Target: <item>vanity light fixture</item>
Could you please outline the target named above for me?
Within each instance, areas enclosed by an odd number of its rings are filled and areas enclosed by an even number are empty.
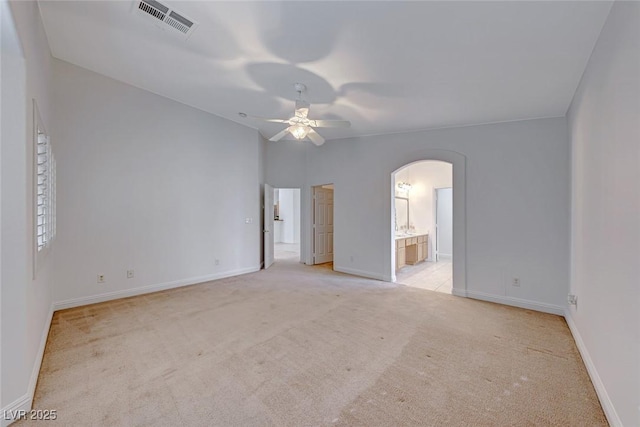
[[[412,186],[409,183],[405,182],[401,182],[397,184],[397,185],[399,189],[400,190],[404,192],[409,192]]]

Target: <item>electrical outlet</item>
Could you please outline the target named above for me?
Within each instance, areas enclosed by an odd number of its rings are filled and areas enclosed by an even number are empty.
[[[569,294],[567,300],[570,305],[574,305],[577,307],[578,296],[577,298],[577,296],[573,294]]]
[[[133,278],[134,276],[134,270],[127,270],[127,278]]]
[[[219,265],[220,264],[220,260],[219,259],[215,259],[215,265]]]
[[[512,281],[512,286],[516,287],[520,287],[520,279],[518,278],[513,278]]]
[[[354,262],[354,256],[352,256],[354,255],[350,256],[350,262]]]
[[[101,274],[98,274],[97,277],[97,283],[105,283],[106,279],[105,280],[105,275]]]

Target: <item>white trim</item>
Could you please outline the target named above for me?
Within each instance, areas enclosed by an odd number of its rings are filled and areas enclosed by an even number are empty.
[[[40,343],[32,371],[27,395],[28,394],[30,397],[30,403],[32,402],[36,387],[40,370],[44,355],[46,345],[49,333],[53,315],[54,311],[54,307],[52,303],[49,309],[47,316],[46,323],[41,335],[41,339]]]
[[[453,288],[452,293],[453,295],[465,297],[512,306],[563,316],[565,311],[564,307],[556,305],[539,302],[506,296],[490,294],[482,292],[470,290],[461,290]]]
[[[455,289],[457,288],[452,288],[452,295],[462,297],[467,297],[467,291],[463,289],[464,290]]]
[[[607,419],[610,425],[613,427],[623,426],[622,422],[619,417],[611,400],[592,360],[586,346],[583,341],[569,310],[565,308],[564,316],[587,370]]]
[[[350,268],[342,267],[334,265],[334,271],[367,278],[389,282],[391,281],[391,277],[388,277],[382,274],[361,270]]]
[[[27,392],[22,396],[2,409],[1,422],[2,427],[5,427],[18,420],[16,419],[6,419],[11,413],[16,414],[20,411],[27,411],[31,410],[36,387],[43,359],[45,349],[52,320],[54,310],[52,304],[49,309],[45,325],[43,329],[37,355],[33,366]]]
[[[259,271],[261,266],[256,266],[208,275],[158,284],[100,294],[61,301],[54,302],[54,311],[113,300],[123,298],[166,290],[210,281]]]
[[[27,392],[26,394],[17,399],[2,409],[1,424],[2,427],[8,426],[18,420],[18,418],[12,419],[7,419],[11,414],[15,414],[22,413],[19,411],[24,411],[28,412],[31,408],[32,398],[33,400],[33,395],[29,395]]]

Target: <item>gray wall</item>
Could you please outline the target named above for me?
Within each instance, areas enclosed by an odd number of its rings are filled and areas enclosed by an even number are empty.
[[[572,189],[573,200],[572,219],[572,269],[571,292],[578,296],[578,306],[570,309],[568,320],[611,424],[630,426],[640,425],[640,195],[640,3],[615,1],[584,74],[568,115],[571,132],[573,166]]]
[[[361,271],[372,277],[391,277],[391,173],[412,161],[429,159],[429,150],[449,150],[466,156],[466,217],[467,293],[473,296],[560,313],[564,308],[568,285],[569,265],[570,154],[566,119],[557,118],[378,136],[331,141],[320,147],[290,142],[268,144],[266,179],[270,184],[282,187],[302,187],[307,200],[303,202],[303,243],[309,252],[310,186],[327,183],[335,183],[334,268],[345,271]],[[514,287],[509,284],[514,276],[520,278],[521,287]]]
[[[2,4],[3,35],[2,44],[2,145],[1,149],[2,167],[2,252],[1,259],[2,281],[1,339],[2,357],[2,408],[25,409],[29,407],[36,383],[50,318],[53,287],[52,263],[54,254],[51,250],[47,256],[40,259],[34,277],[33,174],[33,115],[32,100],[36,100],[45,127],[49,133],[52,127],[51,68],[52,60],[36,2],[11,2],[9,11],[6,2]],[[9,40],[4,37],[13,19],[20,40],[21,51],[16,45],[5,51]]]
[[[56,261],[56,301],[65,306],[135,293],[139,291],[203,281],[260,269],[260,216],[261,144],[256,131],[59,60],[54,60],[56,116],[53,135],[58,143],[58,235]],[[136,270],[134,279],[125,278],[128,269]],[[98,273],[106,276],[105,284],[97,284]]]

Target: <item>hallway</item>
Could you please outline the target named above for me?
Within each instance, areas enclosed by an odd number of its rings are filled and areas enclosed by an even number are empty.
[[[298,262],[300,259],[300,243],[274,243],[274,258],[277,262],[277,260],[289,259],[293,259],[297,258]]]

